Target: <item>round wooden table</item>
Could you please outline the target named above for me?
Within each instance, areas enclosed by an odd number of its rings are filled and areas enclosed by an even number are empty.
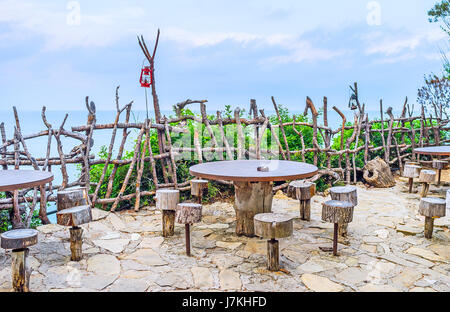
[[[239,235],[254,236],[254,227],[253,216],[259,213],[266,213],[271,212],[273,193],[273,181],[289,181],[308,178],[315,175],[318,171],[317,167],[313,165],[301,162],[278,160],[234,160],[232,161],[221,161],[198,164],[190,167],[190,174],[197,177],[210,180],[219,180],[232,181],[235,188],[235,202],[234,206],[236,213],[236,233]]]
[[[53,174],[50,172],[35,170],[0,170],[0,192],[14,192],[14,215],[12,221],[13,227],[14,229],[23,227],[18,205],[19,205],[18,198],[18,190],[23,189],[41,186],[41,200],[42,202],[45,192],[42,186],[52,181],[54,178]]]
[[[450,145],[446,146],[434,146],[428,147],[416,148],[414,149],[414,153],[426,155],[439,156],[450,156]]]
[[[42,185],[52,181],[54,177],[52,173],[50,172],[34,170],[0,170],[0,192],[5,192],[7,191],[12,192],[16,190],[34,187]]]

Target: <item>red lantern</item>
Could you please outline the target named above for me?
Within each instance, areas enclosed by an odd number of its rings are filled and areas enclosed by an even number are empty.
[[[152,82],[152,72],[150,68],[150,66],[144,66],[141,70],[140,81],[141,87],[146,87],[146,88],[150,87],[150,86]]]

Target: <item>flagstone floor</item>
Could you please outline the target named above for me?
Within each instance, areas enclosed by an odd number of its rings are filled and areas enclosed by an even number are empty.
[[[407,194],[405,180],[398,179],[396,187],[388,189],[368,189],[362,184],[358,185],[358,205],[355,209],[354,220],[349,226],[349,238],[339,244],[339,258],[320,250],[318,246],[332,246],[332,224],[321,222],[321,203],[330,197],[315,196],[312,201],[311,222],[298,220],[298,201],[290,199],[279,193],[274,197],[273,208],[274,212],[285,212],[295,216],[293,237],[280,240],[282,272],[271,272],[266,270],[266,241],[258,238],[236,237],[235,232],[235,219],[232,204],[219,202],[204,206],[202,223],[193,226],[192,235],[193,257],[185,256],[184,226],[176,225],[175,236],[168,238],[161,237],[161,214],[152,207],[147,207],[138,212],[128,211],[109,213],[97,209],[93,210],[94,221],[84,227],[84,259],[78,262],[70,262],[69,229],[53,224],[39,227],[39,243],[29,249],[28,266],[32,269],[30,291],[180,291],[393,291],[413,291],[450,292],[450,211],[445,218],[436,219],[433,239],[427,240],[423,235],[424,218],[418,215],[419,194]],[[4,291],[11,291],[11,251],[0,250],[0,288]],[[449,188],[448,184],[439,188],[432,186],[431,191],[433,196],[445,196],[443,191]]]

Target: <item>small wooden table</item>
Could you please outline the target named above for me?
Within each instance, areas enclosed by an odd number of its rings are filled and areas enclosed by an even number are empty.
[[[414,149],[414,153],[426,155],[437,156],[450,156],[450,145],[446,146],[432,146],[428,147],[416,148]]]
[[[254,223],[253,218],[255,214],[271,212],[273,193],[273,181],[289,181],[308,178],[315,175],[318,171],[317,167],[313,165],[301,162],[278,160],[235,160],[231,161],[221,161],[198,164],[190,167],[190,174],[197,177],[210,180],[219,180],[232,181],[235,188],[235,202],[234,206],[236,213],[236,234],[254,237]]]
[[[0,192],[14,192],[14,216],[12,222],[14,228],[20,227],[21,223],[22,224],[18,207],[18,190],[21,189],[31,188],[33,187],[42,186],[52,181],[54,178],[53,174],[50,172],[35,170],[0,170]],[[41,187],[41,201],[44,195],[45,196],[43,188]]]

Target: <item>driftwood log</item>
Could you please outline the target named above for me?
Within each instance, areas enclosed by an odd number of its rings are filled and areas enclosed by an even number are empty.
[[[347,201],[342,201],[330,200],[322,203],[322,220],[327,222],[334,223],[333,247],[332,249],[334,257],[338,255],[337,251],[338,237],[338,224],[347,224],[351,222],[353,218],[353,212],[354,208],[353,204]]]
[[[181,203],[177,205],[175,217],[176,222],[185,225],[186,250],[187,257],[191,255],[190,240],[190,225],[196,223],[200,222],[202,218],[202,205],[194,203]]]
[[[236,213],[236,231],[237,235],[244,235],[250,237],[254,236],[254,215],[261,213],[267,213],[271,211],[273,195],[272,182],[238,182],[234,182],[235,192],[235,201],[234,206]]]
[[[255,234],[260,237],[268,239],[267,243],[268,259],[267,267],[271,271],[277,271],[280,269],[279,256],[279,243],[277,238],[283,238],[291,236],[293,232],[293,220],[290,215],[279,213],[262,213],[254,216],[254,220]]]
[[[420,173],[419,178],[419,182],[423,183],[422,184],[422,187],[420,195],[423,198],[427,196],[429,189],[429,184],[435,181],[436,173],[435,171],[431,170],[421,170]]]
[[[378,157],[370,161],[364,166],[363,170],[363,177],[366,182],[371,185],[378,188],[387,188],[395,186],[395,180],[391,172],[389,165],[385,161]]]
[[[179,202],[179,190],[161,189],[156,191],[156,197],[155,195],[156,203],[156,208],[162,211],[162,231],[163,237],[167,237],[175,235],[174,234],[175,216],[175,211]]]
[[[329,189],[330,195],[332,200],[341,201],[345,201],[349,202],[353,204],[353,206],[357,206],[358,203],[357,198],[357,189],[355,186],[347,185],[348,186],[337,187],[333,187]],[[340,236],[346,237],[348,232],[348,223],[339,223],[338,226],[339,230],[338,231]]]
[[[1,234],[1,247],[5,249],[12,249],[11,269],[13,290],[17,292],[29,292],[29,280],[31,272],[28,270],[26,261],[29,250],[27,247],[34,245],[38,242],[38,232],[33,229],[19,229],[15,230],[9,231]]]
[[[73,207],[86,205],[88,204],[87,197],[87,193],[85,188],[76,188],[74,189],[68,189],[60,191],[58,191],[57,196],[57,211],[59,211]]]
[[[289,184],[287,193],[289,197],[299,200],[300,204],[300,219],[303,220],[310,221],[311,198],[314,196],[316,187],[315,183],[299,180],[301,181],[293,181]]]
[[[70,226],[69,233],[70,231],[70,238],[71,260],[74,261],[80,261],[82,258],[82,239],[83,229],[79,226],[86,223],[90,222],[92,219],[91,208],[87,205],[82,206],[78,206],[62,210],[57,212],[57,224],[65,226]]]
[[[433,238],[432,237],[434,223],[434,219],[437,218],[444,217],[446,212],[446,202],[444,199],[432,197],[424,197],[426,198],[421,198],[419,206],[419,214],[425,217],[425,221],[424,236],[429,239]]]
[[[411,164],[405,164],[403,172],[403,176],[408,178],[409,193],[412,193],[413,181],[414,178],[418,178],[420,174],[421,167],[417,165]]]
[[[438,170],[438,180],[437,184],[439,187],[441,180],[441,171],[447,166],[448,162],[443,160],[433,160],[432,165],[433,168]]]

